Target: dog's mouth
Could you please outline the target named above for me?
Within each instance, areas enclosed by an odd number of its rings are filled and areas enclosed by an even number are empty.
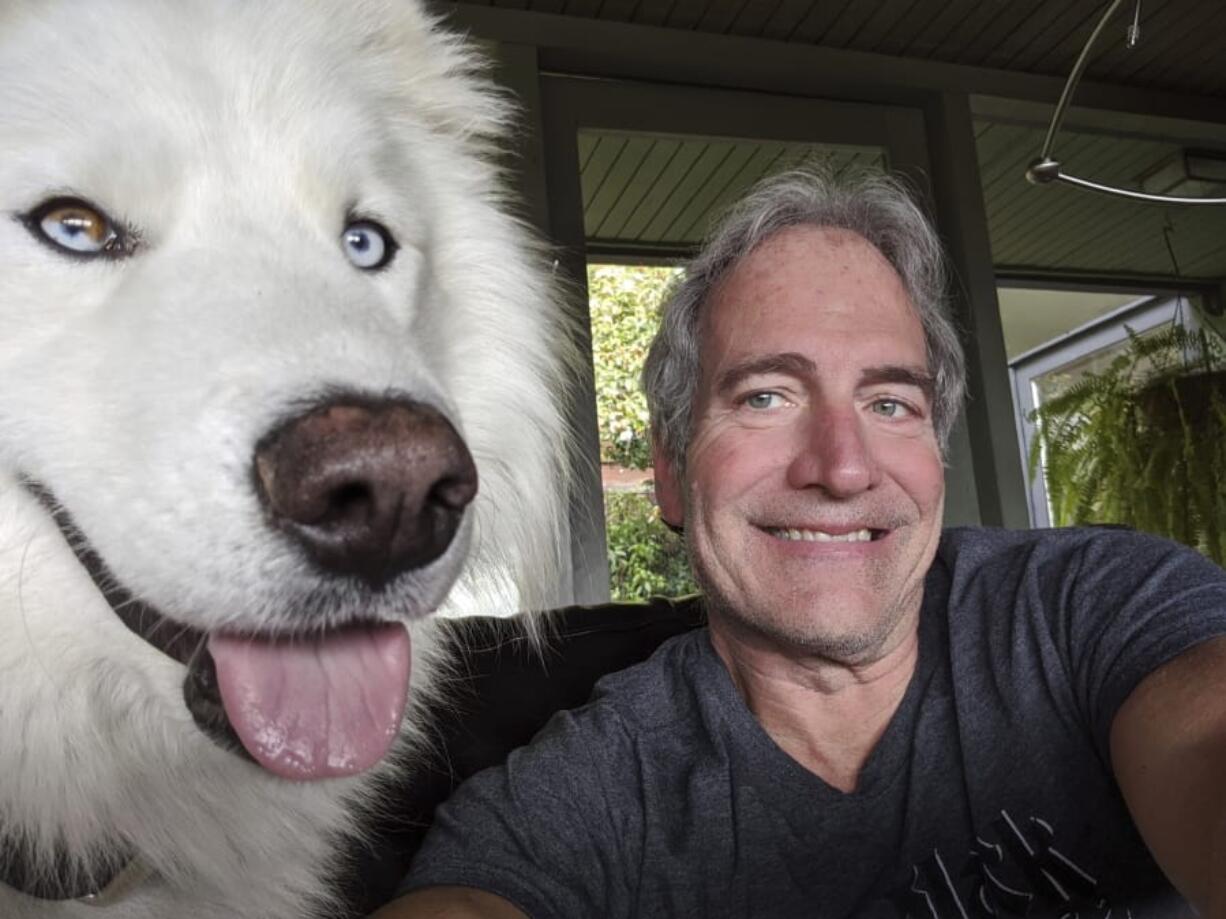
[[[63,507],[45,486],[26,478],[23,483],[52,516],[68,544],[120,621],[145,642],[188,668],[183,688],[185,702],[199,728],[218,744],[253,761],[274,774],[287,779],[305,781],[352,775],[365,771],[385,756],[397,736],[406,705],[410,662],[410,640],[406,628],[400,623],[364,622],[307,634],[276,635],[206,632],[179,624],[136,597],[115,577]]]

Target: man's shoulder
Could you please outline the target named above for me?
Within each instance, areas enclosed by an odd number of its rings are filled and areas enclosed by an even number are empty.
[[[706,672],[714,653],[710,646],[707,627],[702,626],[665,640],[647,660],[604,677],[597,683],[587,709],[596,714],[615,717],[633,731],[649,731],[673,727],[693,720],[698,687],[710,677]]]
[[[988,527],[954,527],[943,530],[937,559],[949,568],[1004,564],[1022,567],[1064,561],[1080,563],[1088,559],[1108,564],[1123,563],[1140,558],[1178,557],[1195,563],[1202,557],[1193,550],[1167,539],[1117,525],[1092,525],[1085,526],[1020,530]]]
[[[1123,527],[1092,526],[1030,530],[1011,530],[987,528],[953,528],[945,531],[926,588],[932,602],[946,605],[952,619],[968,617],[973,621],[982,620],[985,609],[993,611],[988,619],[1000,626],[1008,620],[1005,609],[1024,610],[1044,621],[1076,615],[1082,623],[1115,621],[1117,612],[1128,609],[1132,616],[1149,615],[1151,610],[1166,609],[1175,590],[1201,589],[1202,595],[1192,605],[1219,604],[1226,593],[1226,571],[1195,550],[1169,540]]]

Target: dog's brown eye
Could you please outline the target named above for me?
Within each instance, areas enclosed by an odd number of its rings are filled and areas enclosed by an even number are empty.
[[[32,229],[48,242],[63,250],[80,255],[93,255],[114,251],[120,246],[121,234],[110,219],[101,211],[85,202],[75,199],[56,199],[40,206],[29,217],[29,223]]]

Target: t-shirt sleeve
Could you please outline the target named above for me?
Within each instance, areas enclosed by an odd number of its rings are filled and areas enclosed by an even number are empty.
[[[1166,540],[1127,531],[1103,531],[1087,538],[1069,560],[1070,570],[1047,590],[1056,594],[1054,628],[1063,633],[1079,707],[1087,714],[1103,761],[1109,763],[1109,737],[1112,721],[1123,702],[1148,674],[1199,643],[1226,634],[1226,571],[1195,551]]]
[[[398,894],[438,884],[474,887],[502,896],[534,919],[573,919],[578,916],[629,916],[631,870],[642,833],[641,793],[632,745],[619,716],[607,706],[590,705],[580,710],[556,714],[529,746],[513,752],[504,765],[485,770],[464,783],[437,811],[433,824]]]

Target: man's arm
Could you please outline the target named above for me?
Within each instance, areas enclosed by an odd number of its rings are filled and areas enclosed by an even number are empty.
[[[1191,649],[1163,666],[1143,680],[1122,705],[1111,726],[1110,745],[1114,772],[1137,826],[1158,863],[1175,886],[1209,919],[1226,919],[1226,638],[1218,638]]]
[[[462,887],[435,887],[414,892],[397,899],[374,914],[370,919],[529,919],[526,915],[506,900],[498,896],[477,889]]]

